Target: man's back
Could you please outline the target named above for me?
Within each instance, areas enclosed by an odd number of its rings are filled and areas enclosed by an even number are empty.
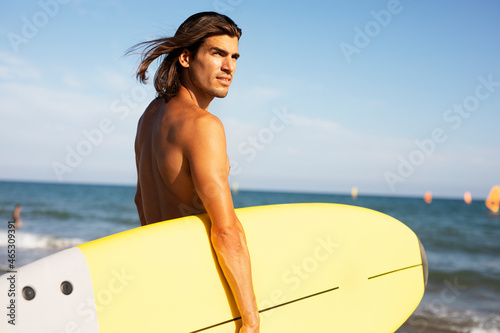
[[[136,196],[136,203],[140,210],[140,217],[142,225],[193,214],[205,212],[203,204],[196,193],[191,174],[187,151],[190,145],[195,141],[197,124],[203,119],[216,118],[198,107],[184,103],[175,98],[167,104],[160,98],[156,98],[148,107],[139,121],[135,145],[136,153],[136,161],[139,172],[138,189]]]

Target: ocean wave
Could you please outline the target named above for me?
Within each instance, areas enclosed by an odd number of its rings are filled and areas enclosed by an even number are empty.
[[[485,313],[480,313],[469,310],[463,311],[459,311],[451,308],[445,305],[441,305],[434,302],[426,303],[422,302],[417,309],[405,325],[418,329],[419,332],[441,330],[448,332],[465,333],[500,333],[500,315]]]
[[[497,267],[491,266],[493,267],[482,267],[481,269],[471,270],[442,271],[433,270],[429,275],[429,282],[437,286],[441,286],[443,282],[448,281],[448,282],[453,281],[467,288],[478,287],[476,286],[484,287],[488,286],[496,290],[500,291],[500,275]]]
[[[28,233],[17,231],[15,235],[15,244],[16,248],[25,249],[39,249],[60,250],[76,246],[86,242],[82,239],[78,238],[64,238],[58,237],[51,235],[43,235]],[[9,244],[8,241],[8,235],[6,232],[0,231],[0,246],[5,247]]]
[[[29,212],[30,216],[36,217],[38,218],[42,218],[42,217],[55,219],[66,220],[72,218],[81,218],[83,217],[79,214],[78,214],[73,211],[69,211],[54,209],[56,208],[52,209],[45,208],[37,209],[36,208]]]

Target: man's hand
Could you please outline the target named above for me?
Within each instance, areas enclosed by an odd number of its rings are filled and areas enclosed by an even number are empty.
[[[258,325],[251,327],[243,325],[240,329],[239,332],[240,333],[259,333],[260,331],[260,325]]]

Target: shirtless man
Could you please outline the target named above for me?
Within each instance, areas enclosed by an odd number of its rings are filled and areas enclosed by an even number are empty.
[[[21,209],[22,211],[22,206],[18,204],[15,208],[13,212],[13,218],[14,224],[16,228],[21,228],[23,227],[23,223],[20,217]]]
[[[142,225],[193,214],[207,212],[211,221],[211,240],[220,265],[232,291],[242,318],[240,333],[259,333],[260,320],[252,283],[250,259],[243,227],[235,214],[228,181],[229,169],[224,129],[221,121],[206,110],[214,97],[222,98],[226,96],[234,74],[238,57],[238,42],[242,32],[228,17],[211,12],[194,14],[180,26],[174,37],[160,39],[139,44],[128,52],[144,47],[142,62],[136,74],[143,83],[147,80],[146,71],[151,62],[160,56],[160,65],[155,77],[155,87],[159,95],[147,108],[139,121],[135,145],[138,180],[135,200]]]

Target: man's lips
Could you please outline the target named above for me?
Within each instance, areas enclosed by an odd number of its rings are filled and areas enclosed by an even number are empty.
[[[227,76],[220,76],[216,77],[217,80],[222,83],[228,85],[231,83],[232,78]]]

